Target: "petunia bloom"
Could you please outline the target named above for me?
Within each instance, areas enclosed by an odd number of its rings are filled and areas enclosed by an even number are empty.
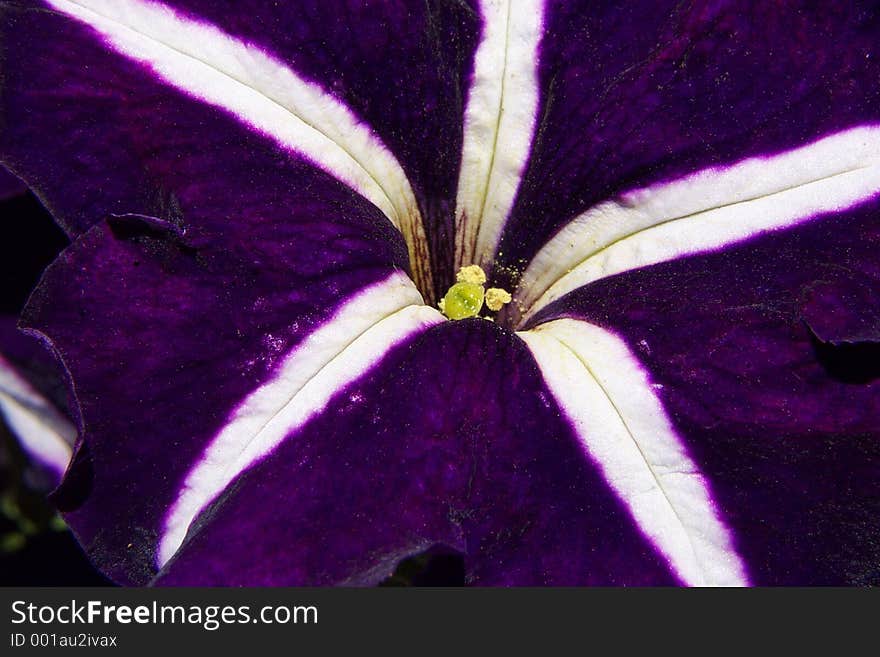
[[[863,584],[880,582],[880,62],[880,8],[874,3],[659,2],[621,3],[568,0],[300,0],[294,3],[200,0],[13,0],[2,5],[1,159],[44,200],[73,242],[48,269],[25,309],[20,326],[54,352],[68,373],[80,439],[55,501],[89,555],[107,575],[124,584],[374,584],[407,557],[440,546],[461,554],[472,584]],[[471,266],[489,278],[455,281]]]

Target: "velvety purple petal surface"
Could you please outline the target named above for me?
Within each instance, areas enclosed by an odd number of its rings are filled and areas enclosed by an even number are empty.
[[[565,316],[583,318],[620,332],[651,373],[659,395],[693,457],[709,481],[755,584],[876,584],[880,579],[880,495],[880,358],[873,323],[877,308],[869,302],[880,292],[880,202],[875,201],[843,214],[831,215],[807,225],[756,238],[747,243],[721,252],[670,262],[596,282],[550,305],[535,321]]]
[[[0,41],[3,45],[3,95],[0,107],[4,128],[0,135],[0,150],[4,159],[46,203],[56,220],[72,236],[80,233],[112,212],[160,213],[161,204],[168,201],[146,155],[143,136],[151,132],[153,140],[165,140],[161,126],[143,120],[147,117],[156,118],[171,111],[159,87],[141,84],[145,77],[135,67],[106,52],[86,30],[60,15],[49,13],[40,2],[14,2],[0,6]]]
[[[670,584],[676,581],[665,562],[632,524],[627,511],[606,485],[595,464],[588,459],[545,386],[535,364],[521,340],[490,322],[477,319],[441,324],[391,352],[373,371],[340,392],[325,412],[239,479],[197,522],[186,544],[155,581],[161,585],[370,585],[388,577],[400,560],[439,544],[463,554],[468,583],[485,585],[600,584]]]
[[[117,582],[129,584],[374,584],[410,555],[440,546],[462,553],[473,584],[672,584],[677,578],[581,445],[523,342],[503,327],[480,319],[444,323],[397,347],[331,396],[328,407],[243,471],[196,519],[182,548],[157,574],[157,557],[168,517],[192,471],[242,402],[275,375],[284,358],[362,289],[408,268],[406,244],[379,209],[316,166],[222,110],[172,88],[149,69],[108,48],[92,30],[36,2],[13,1],[0,6],[0,158],[34,189],[72,240],[30,297],[22,325],[61,361],[69,378],[81,442],[55,501],[95,563]],[[875,584],[880,580],[880,425],[878,201],[707,255],[684,258],[598,281],[545,308],[532,323],[563,317],[583,318],[621,335],[651,374],[654,390],[703,477],[752,583]],[[789,150],[837,130],[880,122],[879,13],[874,2],[831,5],[707,2],[633,4],[550,2],[539,52],[540,103],[535,142],[500,251],[496,280],[509,283],[548,238],[575,215],[622,192],[746,157]],[[464,106],[480,24],[468,3],[300,2],[281,11],[276,3],[173,1],[180,14],[206,22],[274,57],[342,102],[387,145],[410,179],[425,224],[437,288],[452,282],[452,229]]]
[[[749,157],[788,150],[855,125],[880,122],[880,47],[876,36],[880,27],[880,10],[874,2],[849,2],[830,5],[805,2],[768,3],[712,0],[641,3],[571,2],[567,0],[549,3],[540,55],[541,100],[537,135],[516,204],[500,245],[498,282],[508,284],[512,273],[520,272],[541,245],[574,216],[619,193]]]
[[[29,42],[28,58],[10,69],[4,112],[15,131],[4,132],[4,149],[76,240],[48,272],[25,314],[26,325],[46,335],[76,382],[85,446],[57,500],[84,546],[109,575],[121,582],[145,581],[151,574],[157,527],[183,473],[236,404],[267,376],[278,357],[294,346],[352,294],[408,265],[403,240],[376,208],[333,179],[253,133],[228,116],[160,84],[145,69],[103,49],[88,31],[59,16],[6,9],[7,53]]]
[[[452,229],[456,182],[461,150],[463,105],[480,28],[478,16],[466,3],[427,5],[377,2],[301,3],[283,12],[270,3],[250,2],[228,5],[197,0],[180,0],[170,3],[182,15],[212,24],[273,56],[307,80],[313,80],[353,110],[378,135],[400,161],[411,182],[425,222],[434,270],[444,286],[452,279]],[[49,15],[39,2],[14,2],[3,5],[3,39],[7,53],[2,113],[6,127],[0,140],[7,161],[37,190],[70,233],[78,233],[109,212],[138,211],[155,214],[155,207],[166,201],[163,175],[155,151],[192,149],[197,140],[179,141],[185,119],[178,114],[174,95],[134,74],[138,66],[107,50],[87,29],[61,15]],[[240,147],[218,138],[218,148]]]
[[[196,135],[183,139],[196,120],[178,107],[181,95],[160,82],[144,68],[107,48],[88,28],[60,14],[46,12],[42,2],[5,2],[1,25],[5,52],[2,112],[5,127],[0,140],[4,157],[48,203],[54,214],[71,233],[78,233],[109,212],[136,211],[155,214],[168,199],[167,162],[161,162],[198,146],[206,160],[214,151],[246,148],[235,130],[213,136],[214,150],[206,150]],[[437,254],[451,238],[449,234],[461,142],[462,104],[480,24],[468,6],[406,7],[382,3],[350,3],[350,16],[333,3],[298,4],[296,11],[281,12],[266,3],[237,4],[235,10],[213,3],[181,1],[170,5],[197,19],[214,21],[216,26],[274,56],[305,78],[314,80],[360,115],[400,159],[415,188]],[[214,108],[203,108],[212,117],[221,113]]]
[[[880,344],[880,286],[875,278],[852,269],[845,278],[831,281],[819,280],[810,289],[802,311],[804,322],[820,342],[835,346],[848,345]]]
[[[240,207],[237,222],[225,233],[193,247],[175,226],[133,217],[116,218],[87,230],[53,265],[32,298],[25,316],[26,325],[46,335],[73,376],[90,460],[97,463],[87,485],[76,479],[56,500],[87,550],[118,581],[141,581],[149,575],[160,517],[175,496],[180,479],[238,402],[270,374],[278,358],[294,346],[350,295],[389,275],[401,248],[372,207],[356,202],[335,184],[301,171],[290,179],[314,187],[292,203],[254,193],[243,200],[254,213]]]
[[[279,11],[277,4],[255,1],[236,2],[233,11],[229,5],[208,0],[173,0],[169,5],[193,17],[211,22],[230,34],[271,52],[297,73],[316,82],[356,112],[376,132],[401,163],[413,187],[425,222],[437,287],[445,289],[453,280],[452,262],[453,222],[457,175],[460,164],[464,107],[474,56],[481,29],[479,15],[473,1],[420,3],[380,0],[300,0]]]

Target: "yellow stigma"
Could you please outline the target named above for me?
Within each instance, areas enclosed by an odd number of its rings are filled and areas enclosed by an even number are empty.
[[[479,266],[471,265],[460,269],[456,277],[458,282],[451,286],[444,297],[438,303],[439,308],[449,319],[458,320],[477,316],[482,308],[484,299],[486,275]]]
[[[489,288],[485,293],[485,304],[490,311],[497,311],[512,300],[512,295],[505,290],[500,288]]]
[[[455,320],[464,319],[477,316],[483,304],[484,290],[482,286],[466,282],[460,282],[453,285],[439,304],[442,311],[448,318]]]

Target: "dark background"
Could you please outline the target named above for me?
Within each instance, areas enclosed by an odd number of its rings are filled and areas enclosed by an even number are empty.
[[[51,489],[51,482],[46,475],[31,466],[14,438],[0,418],[0,585],[107,585],[107,580],[94,570],[75,540],[46,500],[46,493]],[[0,221],[3,231],[0,241],[0,314],[15,317],[19,314],[43,270],[68,243],[66,236],[54,223],[49,214],[30,192],[0,201]]]

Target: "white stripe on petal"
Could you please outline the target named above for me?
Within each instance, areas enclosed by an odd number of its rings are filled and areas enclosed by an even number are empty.
[[[543,25],[543,0],[483,0],[480,4],[483,21],[483,34],[475,56],[473,77],[464,118],[464,138],[456,207],[456,267],[474,264],[489,268],[517,192],[530,149],[536,121],[539,94],[537,77],[538,51]]]
[[[66,418],[40,393],[29,384],[6,359],[0,356],[0,413],[28,455],[36,461],[50,468],[60,478],[64,474],[72,456],[72,447],[76,439],[77,433],[72,423]]]
[[[382,282],[368,288],[341,307],[335,315],[311,334],[287,356],[271,380],[258,388],[244,400],[186,477],[180,494],[166,516],[157,558],[160,567],[166,563],[180,546],[193,519],[243,471],[276,448],[288,436],[321,411],[335,394],[365,373],[396,345],[413,335],[445,320],[439,312],[423,304],[422,297],[407,277],[398,272]]]
[[[238,40],[209,24],[188,19],[162,4],[143,0],[46,0],[56,9],[87,24],[105,38],[110,46],[126,56],[147,64],[167,83],[210,104],[231,112],[236,118],[288,148],[297,151],[363,195],[381,209],[404,235],[421,289],[431,290],[430,272],[427,267],[427,242],[414,195],[402,167],[377,136],[355,116],[354,112],[317,85],[303,79],[283,64],[254,45]]]
[[[602,203],[574,219],[541,249],[525,271],[512,305],[523,309],[523,322],[550,303],[577,288],[607,276],[728,245],[767,231],[794,225],[819,214],[847,209],[880,193],[880,126],[864,126],[847,130],[780,155],[747,159],[729,167],[707,169],[685,178],[623,194],[619,199]]]
[[[741,560],[733,548],[728,531],[718,516],[706,482],[673,429],[639,362],[619,336],[580,320],[563,319],[544,324],[533,330],[519,333],[532,352],[547,384],[570,421],[589,456],[595,460],[608,483],[627,507],[641,530],[667,559],[680,578],[689,585],[746,585],[748,581]]]

